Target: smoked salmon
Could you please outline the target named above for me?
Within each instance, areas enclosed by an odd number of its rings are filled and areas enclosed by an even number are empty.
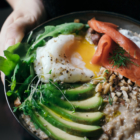
[[[92,19],[88,21],[89,26],[96,31],[100,33],[104,33],[111,37],[112,39],[113,40],[122,47],[123,47],[123,49],[127,51],[130,55],[136,59],[138,59],[139,58],[140,60],[140,50],[135,43],[134,43],[129,39],[123,35],[118,31],[116,27],[117,27],[117,25],[110,23],[98,21],[94,18],[92,18]]]
[[[91,61],[94,64],[98,64],[103,66],[108,69],[113,71],[118,72],[122,75],[128,78],[140,86],[140,50],[137,46],[137,45],[127,38],[120,33],[118,31],[115,25],[109,24],[105,22],[98,21],[93,18],[88,23],[91,28],[100,33],[104,33],[104,34],[100,39],[98,45],[98,47]],[[122,66],[120,67],[113,66],[113,65],[110,61],[110,55],[114,50],[113,49],[116,44],[117,47],[117,45],[123,48],[129,55],[130,53],[131,62],[133,63],[128,64],[127,68]]]

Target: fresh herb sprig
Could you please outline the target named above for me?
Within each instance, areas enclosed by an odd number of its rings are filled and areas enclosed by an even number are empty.
[[[108,92],[109,96],[109,104],[112,105],[113,103],[113,98],[111,98],[109,93]]]
[[[109,74],[109,70],[105,70],[105,73]]]
[[[139,65],[133,62],[129,54],[129,53],[126,52],[122,47],[118,46],[116,46],[113,51],[110,55],[111,55],[109,59],[111,64],[113,64],[113,68],[115,65],[117,68],[122,67],[128,67],[128,63],[129,65],[130,63],[135,65],[138,66],[139,66]]]

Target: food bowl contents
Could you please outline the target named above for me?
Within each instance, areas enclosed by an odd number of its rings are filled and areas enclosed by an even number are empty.
[[[55,26],[45,26],[45,30],[44,33],[38,35],[34,41],[30,34],[27,42],[15,44],[4,51],[6,58],[0,57],[1,63],[0,69],[4,72],[10,85],[10,89],[7,92],[7,96],[12,99],[15,106],[13,111],[20,113],[22,118],[28,126],[31,132],[37,135],[41,139],[68,140],[129,140],[136,140],[140,139],[140,133],[139,129],[140,117],[139,97],[140,87],[140,76],[139,72],[140,66],[140,36],[126,29],[121,29],[116,25],[110,23],[98,21],[94,18],[88,21],[88,24],[79,23],[79,19],[75,22],[67,23]]]

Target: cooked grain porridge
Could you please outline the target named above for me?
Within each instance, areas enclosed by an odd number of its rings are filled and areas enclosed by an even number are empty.
[[[103,111],[106,117],[105,118],[105,125],[102,126],[104,133],[99,139],[100,140],[128,140],[126,139],[132,140],[136,140],[140,139],[140,130],[139,132],[140,126],[139,127],[140,121],[140,88],[129,80],[120,75],[116,73],[111,73],[111,71],[108,75],[105,73],[105,69],[102,68],[101,73],[102,74],[107,77],[108,77],[106,82],[102,83],[100,87],[103,90],[104,90],[109,87],[105,85],[111,84],[110,85],[110,87],[104,95],[103,95],[105,103],[106,102],[110,101],[108,100],[109,96],[105,94],[109,93],[113,101],[112,104],[112,105],[109,103],[108,102],[104,109]],[[102,90],[101,89],[97,89],[97,91],[100,90]]]

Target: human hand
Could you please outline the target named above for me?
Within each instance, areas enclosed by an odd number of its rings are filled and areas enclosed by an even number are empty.
[[[24,35],[36,26],[45,21],[46,17],[46,13],[43,5],[41,0],[9,0],[9,2],[12,6],[14,10],[13,11],[6,20],[2,28],[0,36],[0,53],[1,57],[3,54],[3,50],[7,49],[8,47],[13,45],[19,42],[23,39]],[[2,72],[1,75],[2,81],[4,81],[4,75]]]

